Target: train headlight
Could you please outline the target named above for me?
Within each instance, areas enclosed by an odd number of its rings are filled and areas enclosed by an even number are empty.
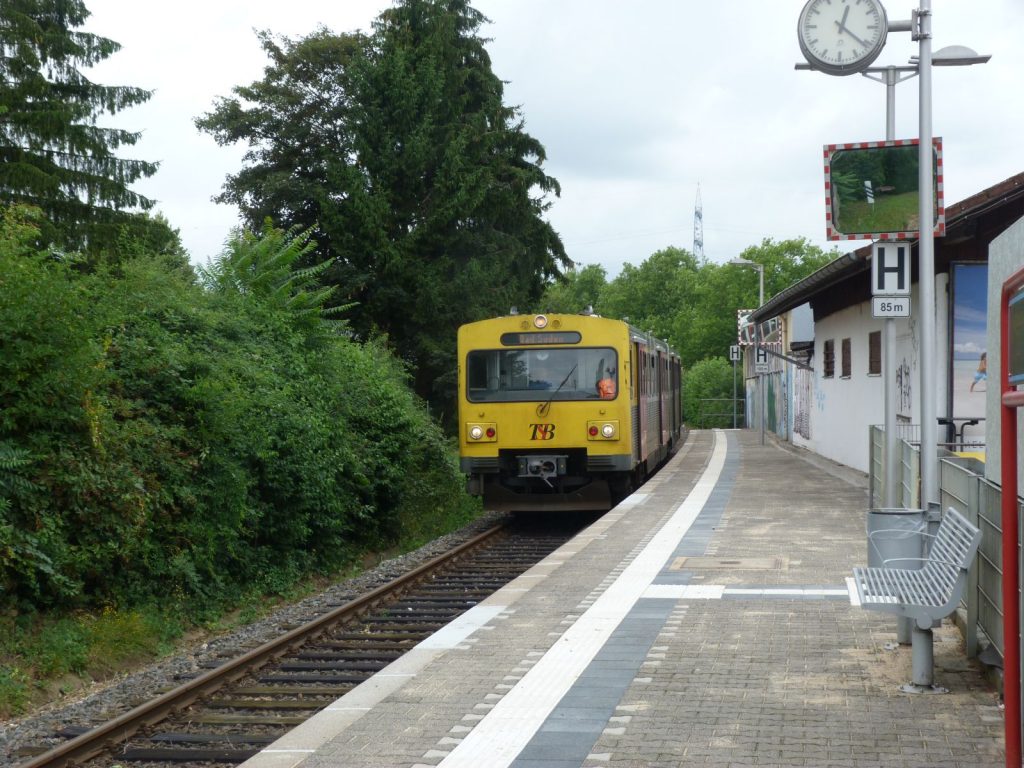
[[[471,443],[476,442],[496,442],[496,423],[470,423],[466,425],[466,431],[467,441]]]
[[[588,440],[596,441],[609,440],[619,440],[619,422],[616,420],[601,420],[599,421],[589,421],[587,424],[587,432]]]
[[[548,318],[544,315],[537,315],[534,319],[534,324],[536,328],[541,329],[545,328],[548,323]]]

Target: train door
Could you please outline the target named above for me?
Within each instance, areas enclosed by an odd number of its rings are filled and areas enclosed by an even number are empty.
[[[665,396],[667,381],[664,372],[665,357],[660,348],[657,352],[655,369],[657,372],[657,382],[656,391],[658,427],[658,442],[659,448],[667,443],[667,439],[665,425],[665,409],[666,403]]]
[[[636,399],[633,405],[633,443],[634,457],[636,461],[642,461],[644,457],[644,447],[646,443],[646,429],[645,396],[647,375],[646,370],[646,361],[644,351],[639,342],[633,342],[633,358],[635,390]]]
[[[680,434],[682,426],[681,381],[681,362],[678,358],[674,358],[672,366],[673,377],[672,400],[674,417],[673,418],[673,431],[676,435]]]

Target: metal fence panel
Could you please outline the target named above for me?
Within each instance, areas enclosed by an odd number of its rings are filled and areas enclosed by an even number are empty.
[[[869,428],[869,466],[868,470],[869,490],[869,508],[879,508],[884,506],[882,502],[886,485],[884,453],[885,447],[885,436],[884,427],[872,424]]]
[[[978,485],[980,477],[965,466],[966,461],[946,458],[939,462],[939,481],[940,509],[944,511],[952,507],[969,521],[980,528],[978,517]],[[980,603],[982,598],[979,589],[979,567],[977,563],[970,569],[962,603],[966,610],[965,633],[966,656],[973,657],[978,654],[978,630]]]
[[[919,475],[920,459],[920,453],[917,447],[905,441],[901,441],[899,445],[901,451],[900,466],[901,477],[899,499],[902,506],[906,508],[920,508],[920,479]]]
[[[979,526],[982,531],[982,539],[978,554],[979,588],[979,623],[985,633],[1002,655],[1003,651],[1002,590],[1002,548],[1001,495],[1000,488],[987,480],[980,479],[978,504]]]

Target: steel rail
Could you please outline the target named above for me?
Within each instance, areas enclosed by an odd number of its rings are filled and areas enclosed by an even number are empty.
[[[64,768],[97,756],[117,742],[124,742],[141,728],[158,723],[172,713],[182,710],[201,698],[209,695],[278,657],[294,650],[331,626],[349,620],[374,607],[385,598],[407,589],[432,572],[484,544],[506,528],[499,524],[392,581],[372,591],[223,664],[166,693],[25,762],[17,764],[17,768]]]

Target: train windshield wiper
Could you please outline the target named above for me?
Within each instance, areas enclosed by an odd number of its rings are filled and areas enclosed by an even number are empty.
[[[572,368],[551,395],[546,402],[538,405],[536,412],[539,417],[546,417],[553,399],[566,383],[576,370],[578,366],[578,362]]]

